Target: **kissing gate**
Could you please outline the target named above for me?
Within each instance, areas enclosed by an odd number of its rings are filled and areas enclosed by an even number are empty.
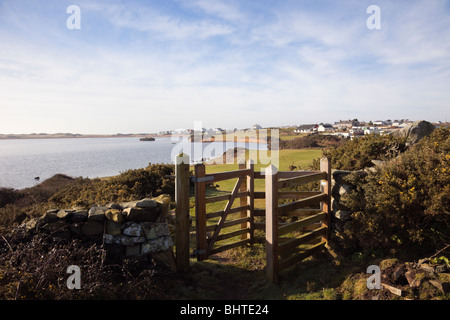
[[[206,174],[204,164],[194,164],[194,177],[189,177],[189,158],[181,154],[176,159],[176,237],[175,242],[177,267],[178,271],[186,271],[189,265],[190,249],[189,224],[190,226],[189,200],[190,180],[193,179],[195,192],[195,220],[196,248],[193,253],[199,261],[206,259],[211,255],[239,246],[250,245],[257,241],[263,241],[266,245],[266,271],[268,279],[273,282],[278,282],[278,275],[280,271],[306,258],[326,245],[329,237],[331,190],[331,168],[329,159],[321,158],[319,171],[278,171],[272,164],[262,173],[254,170],[254,165],[251,160],[239,165],[239,169],[234,171]],[[206,185],[230,179],[237,179],[232,192],[228,194],[210,197],[206,197]],[[279,191],[315,181],[320,181],[320,191]],[[207,204],[214,203],[226,200],[223,210],[207,212]],[[265,179],[265,191],[255,191],[255,179]],[[265,208],[255,208],[255,199],[265,199]],[[280,217],[297,218],[293,223],[282,223]],[[289,200],[293,200],[280,205],[279,200]],[[258,229],[264,236],[254,235]],[[219,244],[222,240],[227,240],[227,244]]]

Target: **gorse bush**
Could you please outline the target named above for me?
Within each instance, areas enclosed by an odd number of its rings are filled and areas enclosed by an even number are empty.
[[[365,168],[374,166],[371,160],[389,160],[405,151],[406,147],[405,139],[396,137],[389,135],[379,135],[371,134],[350,140],[346,141],[346,143],[334,148],[324,150],[324,156],[328,157],[331,161],[333,169],[348,170],[360,170]]]
[[[151,164],[143,169],[138,169],[128,170],[116,176],[106,179],[88,179],[78,178],[76,182],[54,194],[49,200],[52,204],[59,206],[67,206],[71,205],[80,206],[89,206],[93,204],[106,204],[112,202],[121,202],[156,196],[165,193],[174,196],[174,181],[169,176],[174,174],[174,165],[166,164]]]
[[[352,212],[352,218],[345,233],[349,239],[365,248],[400,248],[411,251],[416,250],[420,246],[423,250],[437,247],[447,241],[450,234],[449,225],[450,219],[450,129],[436,129],[430,136],[425,138],[398,157],[388,162],[356,183],[358,189],[343,197],[342,201]]]
[[[279,149],[298,149],[311,148],[322,147],[320,148],[337,147],[342,145],[345,143],[345,139],[337,136],[314,134],[316,135],[310,135],[292,139],[293,140],[279,140]]]

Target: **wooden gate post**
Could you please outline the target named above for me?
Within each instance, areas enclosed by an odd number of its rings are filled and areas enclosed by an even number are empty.
[[[205,177],[205,165],[203,163],[194,165],[195,187],[195,211],[196,217],[197,255],[197,260],[199,261],[204,260],[207,256],[206,226],[206,182],[198,179]]]
[[[241,192],[246,192],[249,194],[245,197],[240,197],[240,206],[248,206],[247,210],[241,212],[241,218],[249,218],[249,222],[245,222],[241,225],[241,229],[248,229],[249,233],[244,234],[241,236],[241,240],[248,239],[250,244],[254,244],[254,163],[251,159],[246,162],[239,163],[239,170],[249,169],[251,172],[247,177],[242,183],[239,190]]]
[[[325,157],[320,160],[320,171],[327,172],[327,176],[325,180],[321,180],[320,185],[320,191],[327,195],[326,201],[321,202],[321,210],[326,213],[326,218],[321,225],[327,226],[327,231],[326,236],[322,237],[322,241],[328,241],[330,236],[331,222],[331,160]]]
[[[180,153],[176,158],[175,164],[176,185],[175,183],[176,219],[176,237],[175,241],[176,249],[176,267],[178,272],[186,272],[189,267],[189,242],[190,244],[189,233],[190,217],[189,208],[189,156]]]
[[[266,208],[266,273],[268,280],[274,283],[278,283],[278,216],[278,175],[277,168],[271,164],[269,167],[265,169],[265,186]]]

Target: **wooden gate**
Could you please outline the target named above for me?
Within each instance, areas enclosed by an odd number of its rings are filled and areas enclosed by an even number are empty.
[[[253,208],[254,180],[253,176],[254,170],[253,164],[250,160],[248,163],[239,165],[239,170],[209,174],[205,174],[205,164],[195,164],[194,169],[195,197],[196,231],[197,243],[196,255],[199,261],[208,258],[210,255],[230,249],[235,247],[249,244],[253,242]],[[237,180],[231,194],[210,197],[206,197],[206,184],[226,180],[237,178]],[[223,210],[212,212],[207,212],[206,207],[206,203],[211,203],[228,200]],[[229,239],[237,236],[241,236],[240,240],[230,244],[222,245],[218,245],[218,241]],[[239,219],[229,219],[230,214],[241,212]],[[224,230],[237,225],[241,227],[234,231],[225,233]],[[235,199],[240,199],[239,206],[234,206]],[[218,217],[218,221],[211,222],[214,218],[216,221]]]
[[[300,176],[280,179],[280,174],[274,166],[266,168],[265,193],[266,203],[265,214],[266,220],[265,224],[266,238],[266,271],[268,279],[273,282],[278,282],[278,275],[280,271],[308,257],[317,251],[325,247],[329,238],[330,222],[331,176],[330,161],[326,158],[322,158],[320,171],[304,172]],[[320,179],[320,192],[314,192],[291,192],[291,197],[302,197],[302,199],[279,205],[280,194],[279,189],[312,182]],[[291,223],[280,225],[279,218],[289,214],[296,214],[299,220]],[[320,205],[320,209],[304,209],[315,205]],[[299,236],[292,236],[297,231],[301,231]],[[304,244],[309,244],[309,248],[304,248]],[[286,193],[281,195],[287,196],[290,192]]]
[[[278,172],[274,166],[269,166],[264,174],[254,171],[254,165],[251,160],[244,164],[240,164],[238,170],[225,172],[206,174],[204,164],[195,164],[194,169],[195,209],[196,232],[196,248],[193,253],[199,261],[207,259],[210,255],[240,246],[251,244],[259,240],[254,235],[255,230],[265,230],[266,256],[267,264],[266,268],[268,280],[277,282],[280,271],[306,258],[326,245],[330,233],[331,172],[330,161],[324,157],[320,163],[320,171],[290,171]],[[176,252],[177,270],[186,271],[189,265],[189,218],[189,158],[181,155],[177,157],[176,174]],[[207,197],[206,192],[207,184],[232,179],[237,179],[231,194]],[[279,191],[282,189],[315,181],[320,181],[320,191]],[[227,200],[223,210],[207,213],[207,204]],[[265,179],[265,191],[254,192],[254,179]],[[294,216],[299,219],[292,223],[280,223],[279,218],[284,216]],[[265,208],[255,208],[253,199],[265,199]],[[220,241],[229,239],[239,237],[237,241],[221,245]],[[265,222],[254,222],[254,216],[265,217]],[[295,201],[279,205],[279,200],[294,199]],[[234,227],[232,231],[226,231],[229,227]],[[310,208],[314,205],[320,206],[320,208]],[[297,231],[301,234],[293,237]],[[236,219],[236,213],[240,213]],[[305,248],[306,243],[309,247]]]

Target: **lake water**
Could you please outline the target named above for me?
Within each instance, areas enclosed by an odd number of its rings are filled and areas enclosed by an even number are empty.
[[[129,169],[137,169],[146,167],[150,163],[173,163],[173,157],[181,150],[191,156],[191,162],[199,161],[205,154],[193,151],[198,149],[208,152],[206,158],[210,158],[209,155],[216,157],[234,146],[234,144],[217,142],[209,143],[191,143],[184,139],[167,137],[155,138],[155,141],[141,141],[135,137],[115,137],[113,138],[76,138],[0,140],[0,187],[20,189],[33,186],[59,173],[74,177],[85,177],[92,178],[116,175]],[[248,148],[252,149],[267,150],[267,144],[249,143]],[[236,147],[244,147],[245,143],[237,143]],[[34,177],[41,177],[38,182]]]

